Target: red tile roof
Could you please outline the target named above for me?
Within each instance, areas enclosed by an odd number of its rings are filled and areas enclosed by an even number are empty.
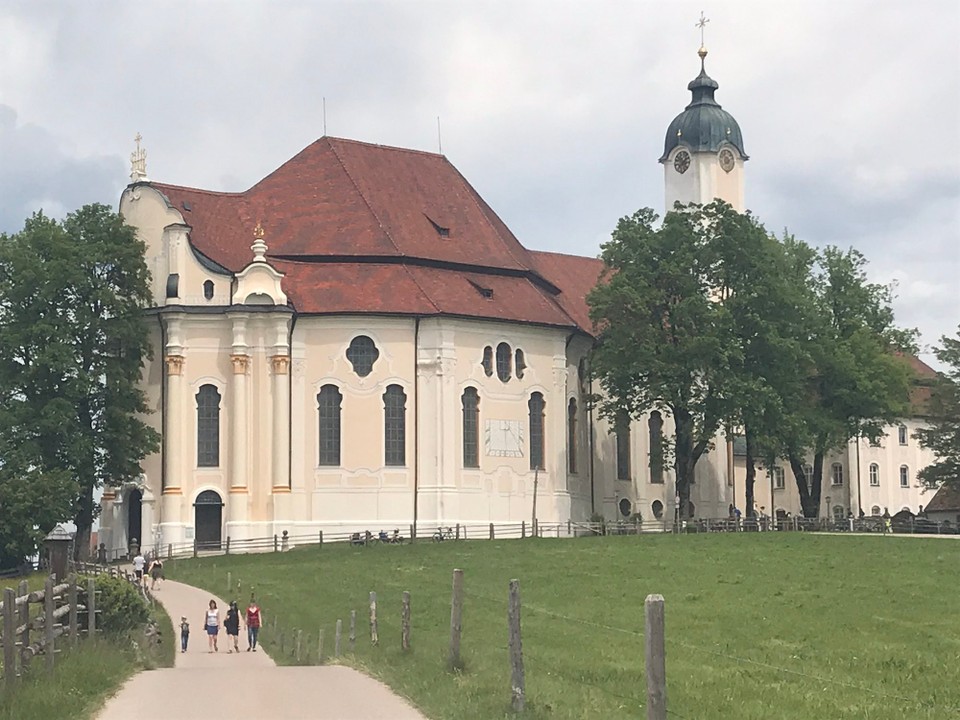
[[[203,254],[236,273],[253,260],[250,248],[256,223],[263,223],[270,262],[286,275],[283,286],[299,313],[332,313],[443,314],[579,328],[591,332],[585,298],[600,272],[599,260],[527,250],[449,161],[441,155],[322,137],[244,193],[221,193],[152,182],[191,227],[190,242]]]

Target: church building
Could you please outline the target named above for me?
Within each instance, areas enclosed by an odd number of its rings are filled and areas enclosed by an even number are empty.
[[[585,298],[602,272],[599,259],[528,250],[444,155],[323,136],[242,193],[219,192],[150,181],[139,145],[119,210],[145,243],[154,301],[149,313],[155,356],[142,375],[154,426],[162,433],[161,451],[145,459],[141,481],[104,493],[100,539],[115,551],[137,538],[145,549],[196,541],[204,545],[260,537],[416,527],[421,535],[443,526],[530,521],[534,507],[540,522],[588,521],[591,517],[671,519],[675,509],[672,471],[649,464],[650,450],[671,432],[670,419],[655,411],[616,432],[588,409],[585,364],[595,338]],[[668,127],[663,155],[666,205],[722,199],[743,212],[745,146],[738,123],[714,99],[718,84],[706,74],[700,49],[701,72],[688,86],[692,100]],[[699,464],[691,496],[693,515],[722,518],[736,499],[733,454],[720,442]]]

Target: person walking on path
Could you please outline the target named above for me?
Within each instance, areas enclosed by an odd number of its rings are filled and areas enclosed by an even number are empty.
[[[163,562],[158,558],[150,562],[148,573],[151,579],[151,590],[157,589],[157,584],[159,580],[163,579]]]
[[[262,623],[261,611],[254,597],[251,597],[250,603],[246,611],[246,619],[248,646],[247,651],[256,651],[259,630]]]
[[[215,600],[211,599],[209,602],[208,608],[205,614],[204,626],[208,637],[208,653],[218,652],[217,642],[220,622],[220,614]]]
[[[187,649],[189,637],[189,625],[186,616],[182,616],[180,626],[181,652],[185,653]]]
[[[136,580],[138,585],[142,585],[142,580],[146,563],[146,560],[142,553],[138,551],[137,555],[133,558],[133,564]]]
[[[236,601],[231,601],[229,607],[224,624],[225,629],[228,636],[228,652],[232,653],[235,652],[239,653],[238,638],[241,621],[238,605]],[[232,638],[233,648],[229,647]]]

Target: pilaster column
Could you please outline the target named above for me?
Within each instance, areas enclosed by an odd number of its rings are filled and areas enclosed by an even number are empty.
[[[233,367],[231,414],[231,445],[230,466],[231,474],[230,492],[247,492],[247,463],[246,450],[248,446],[247,411],[247,374],[250,362],[249,356],[245,354],[232,354],[231,359]]]
[[[163,421],[166,457],[163,494],[179,494],[182,483],[181,475],[183,466],[182,429],[184,425],[183,408],[183,368],[185,360],[183,356],[178,354],[168,354],[165,358],[167,377],[166,400]]]
[[[272,484],[274,493],[290,493],[289,461],[289,356],[285,354],[278,354],[271,357],[273,379],[272,384],[273,406],[272,451]]]

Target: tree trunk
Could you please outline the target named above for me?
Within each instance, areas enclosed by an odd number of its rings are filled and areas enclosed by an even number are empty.
[[[753,434],[749,427],[745,425],[746,451],[745,508],[745,516],[751,517],[756,516],[754,491],[756,472],[753,443]]]
[[[805,518],[818,518],[821,499],[823,452],[814,455],[813,473],[809,489],[804,471],[803,459],[795,453],[790,453],[788,458],[795,478],[800,498],[802,511]]]
[[[74,521],[77,527],[74,545],[74,559],[81,561],[89,560],[90,548],[90,539],[94,514],[93,487],[83,487],[78,499],[77,512]]]

